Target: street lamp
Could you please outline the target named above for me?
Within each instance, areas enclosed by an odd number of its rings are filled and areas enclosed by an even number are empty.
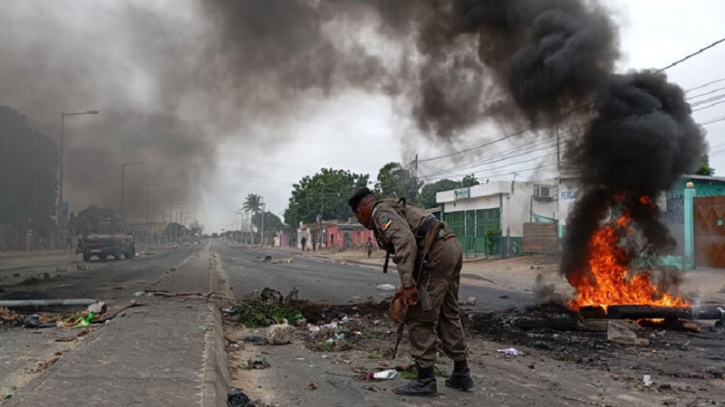
[[[146,186],[146,237],[146,241],[147,245],[149,241],[149,192],[150,187],[154,187],[163,185],[160,183],[147,183]]]
[[[142,161],[140,162],[134,162],[122,163],[121,166],[121,214],[125,217],[125,170],[126,166],[141,165],[146,163]]]
[[[62,204],[63,204],[63,186],[64,164],[64,127],[65,117],[69,116],[86,115],[95,115],[99,113],[97,110],[89,110],[85,112],[67,113],[62,112],[61,116],[60,149],[59,177],[59,211]]]
[[[60,146],[59,175],[59,184],[58,207],[57,217],[59,221],[60,233],[60,239],[63,245],[64,244],[66,231],[65,224],[61,225],[60,218],[66,218],[68,210],[64,204],[63,197],[64,162],[64,124],[66,116],[71,116],[84,115],[88,114],[93,115],[98,114],[98,110],[89,110],[85,112],[68,113],[62,112],[61,117]]]

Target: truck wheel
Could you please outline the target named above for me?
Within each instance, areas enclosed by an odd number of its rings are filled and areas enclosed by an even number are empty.
[[[114,254],[113,253],[114,260],[119,261],[121,257],[121,253],[119,252]]]
[[[125,254],[126,259],[132,259],[134,258],[136,253],[135,250],[135,246],[132,246],[130,250],[127,252]]]
[[[90,262],[91,256],[91,254],[89,253],[83,253],[83,261],[86,262]]]

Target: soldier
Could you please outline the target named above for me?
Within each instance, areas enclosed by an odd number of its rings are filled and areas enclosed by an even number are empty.
[[[428,396],[437,394],[437,386],[433,370],[436,358],[437,342],[439,338],[444,351],[454,362],[454,372],[445,382],[446,386],[466,391],[474,386],[467,363],[467,348],[464,341],[464,334],[459,315],[458,296],[462,263],[462,252],[460,244],[450,228],[422,209],[405,205],[404,201],[378,200],[367,187],[355,192],[348,202],[360,224],[373,231],[380,247],[393,254],[402,286],[396,292],[409,306],[405,320],[408,329],[411,352],[417,366],[417,379],[395,389],[398,394],[416,396]],[[424,258],[420,258],[421,252],[428,253]]]

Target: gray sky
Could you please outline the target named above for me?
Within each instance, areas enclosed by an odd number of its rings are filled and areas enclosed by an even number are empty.
[[[405,116],[396,113],[392,104],[383,97],[355,93],[321,103],[309,117],[300,117],[295,127],[294,141],[269,156],[256,149],[230,142],[220,156],[220,166],[205,195],[205,205],[210,216],[208,224],[213,227],[222,227],[236,218],[232,214],[249,192],[263,195],[271,212],[280,213],[286,206],[292,184],[305,175],[312,175],[322,167],[342,168],[369,174],[374,179],[380,167],[390,161],[410,162],[417,151],[421,158],[438,156],[447,152],[478,145],[507,134],[489,126],[483,126],[465,137],[465,141],[452,146],[420,136]],[[618,66],[619,71],[663,67],[725,36],[721,18],[725,13],[725,3],[717,0],[612,0],[602,2],[614,12],[616,21],[620,24],[622,58]],[[511,180],[514,172],[519,170],[518,180],[552,176],[551,166],[535,170],[527,170],[553,161],[554,148],[514,157],[509,160],[464,169],[453,173],[459,175],[475,171],[481,178]],[[666,71],[669,78],[686,90],[725,77],[720,67],[725,66],[725,43]],[[710,161],[717,174],[725,176],[725,121],[706,125],[711,150]],[[449,173],[437,173],[438,169],[456,168],[462,166],[455,156],[454,161],[440,160],[421,165],[421,175],[434,180]],[[725,116],[725,103],[694,113],[695,121],[702,122]],[[529,143],[531,138],[512,144],[507,142],[497,143],[483,150],[485,155]],[[688,96],[707,92],[725,86],[725,81],[691,92]],[[539,160],[527,161],[540,156],[546,157]],[[533,136],[534,141],[545,136]],[[404,143],[402,139],[415,140]]]
[[[1,104],[12,106],[27,116],[31,125],[53,137],[57,137],[59,112],[98,108],[102,113],[95,117],[77,117],[68,122],[68,139],[66,193],[75,211],[93,203],[117,207],[120,162],[147,160],[145,167],[129,169],[127,184],[127,211],[134,220],[142,219],[144,182],[165,183],[152,196],[152,219],[158,219],[171,202],[185,202],[183,209],[195,215],[211,232],[240,219],[235,213],[248,193],[262,194],[269,210],[281,215],[288,201],[293,183],[326,167],[369,174],[373,181],[379,168],[391,160],[408,164],[417,153],[422,160],[485,143],[512,131],[484,122],[447,142],[420,134],[402,102],[379,91],[364,93],[360,87],[340,87],[324,95],[300,85],[287,93],[270,91],[264,84],[244,83],[245,71],[228,73],[234,65],[211,58],[199,62],[216,44],[203,43],[217,27],[211,18],[199,23],[203,11],[195,0],[130,0],[126,2],[7,0],[0,3],[0,34],[12,40],[0,45],[0,84]],[[725,13],[725,2],[714,0],[607,0],[601,2],[614,12],[620,31],[622,56],[618,70],[661,68],[725,36],[721,18]],[[551,177],[555,152],[544,135],[530,135],[472,151],[469,155],[421,163],[420,175],[430,180],[473,173],[483,179],[516,180]],[[720,67],[725,66],[725,43],[667,71],[670,80],[688,89],[725,77]],[[711,149],[710,160],[718,175],[725,175],[725,120],[706,126]],[[400,52],[364,27],[366,18],[355,19],[350,24],[356,24],[367,51],[377,56]],[[725,116],[725,104],[695,112],[695,120],[703,122]],[[486,166],[480,162],[507,150],[530,151]],[[725,86],[725,80],[687,94],[693,97]],[[186,185],[195,188],[191,197],[177,192]],[[350,42],[341,31],[337,41],[344,45]],[[115,154],[103,149],[112,144]]]

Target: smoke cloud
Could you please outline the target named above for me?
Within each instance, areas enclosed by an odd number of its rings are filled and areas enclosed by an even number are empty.
[[[537,130],[577,123],[568,161],[583,171],[584,192],[568,225],[562,268],[567,274],[585,271],[586,241],[620,193],[647,240],[664,249],[671,244],[651,205],[641,205],[640,196],[653,197],[670,186],[705,150],[704,138],[692,120],[681,89],[667,82],[664,74],[650,71],[614,75],[613,66],[619,55],[617,29],[605,9],[593,0],[291,0],[287,1],[217,0],[130,1],[119,3],[100,3],[89,0],[61,4],[17,0],[0,3],[0,34],[13,40],[0,43],[0,103],[17,109],[45,134],[58,135],[61,112],[99,109],[100,115],[67,118],[66,195],[75,211],[91,203],[119,208],[120,163],[145,160],[146,165],[127,168],[127,214],[140,219],[144,205],[145,183],[164,183],[155,193],[166,201],[195,203],[195,194],[215,169],[218,147],[233,139],[253,144],[264,134],[266,149],[284,144],[290,120],[316,102],[353,89],[390,96],[415,123],[420,133],[453,142],[484,120],[493,120],[505,127],[520,128],[524,121]],[[261,127],[275,131],[256,132]]]

